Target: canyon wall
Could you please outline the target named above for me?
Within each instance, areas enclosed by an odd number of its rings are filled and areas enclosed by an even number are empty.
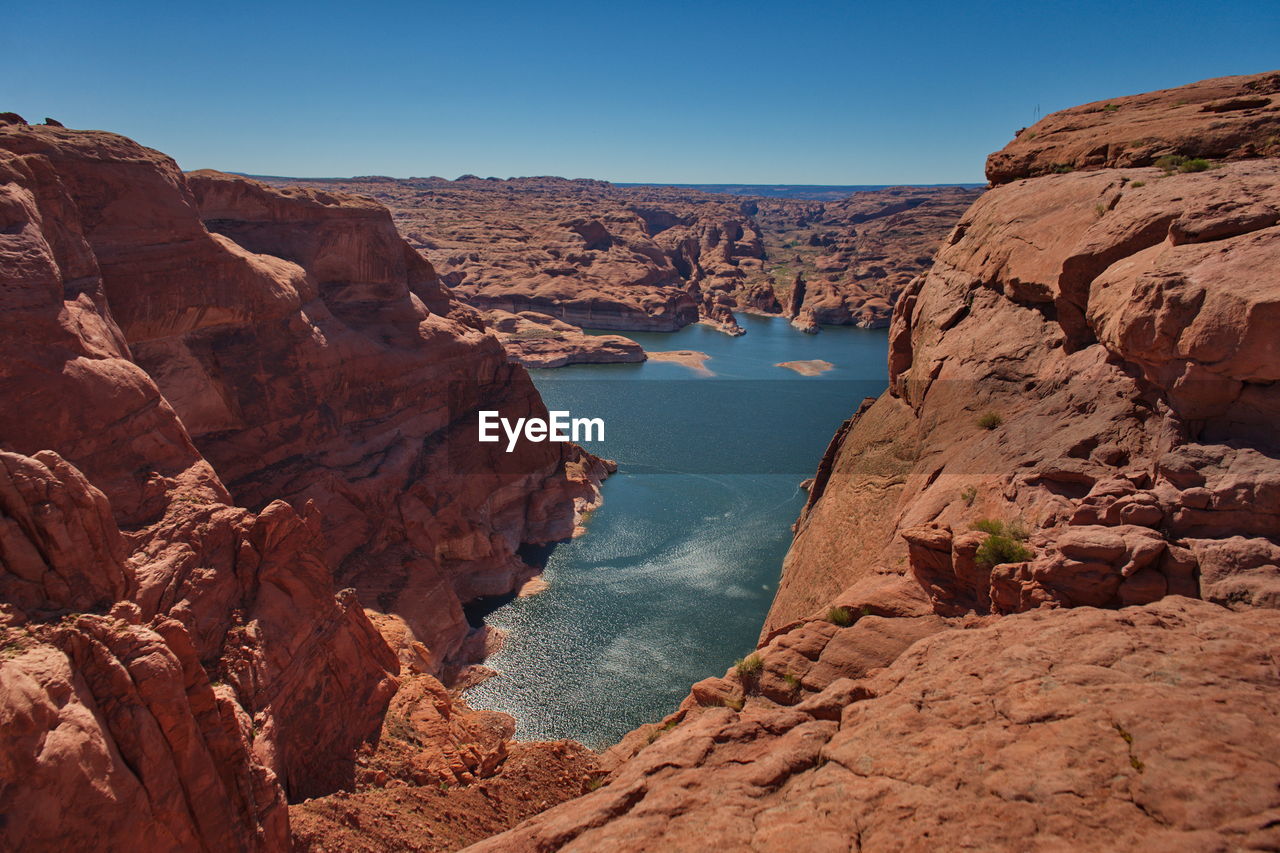
[[[478,456],[471,438],[478,406],[521,415],[546,412],[532,384],[471,309],[454,300],[430,265],[398,236],[388,213],[374,203],[337,194],[279,190],[214,172],[185,177],[169,158],[114,134],[29,125],[12,115],[0,124],[0,517],[0,720],[0,846],[16,849],[280,850],[288,846],[288,802],[353,785],[361,744],[377,740],[404,661],[428,680],[468,662],[484,641],[462,618],[461,601],[514,588],[533,571],[516,556],[518,547],[571,536],[577,515],[595,501],[608,465],[569,445],[527,445],[502,459]]]
[[[480,179],[467,176],[451,182],[439,178],[314,180],[306,185],[362,193],[391,207],[401,234],[434,261],[460,297],[481,311],[499,331],[513,359],[532,367],[635,360],[616,338],[610,347],[551,324],[546,317],[584,328],[671,332],[699,319],[734,335],[741,332],[734,312],[784,314],[805,331],[817,331],[820,324],[886,326],[899,293],[928,263],[934,249],[980,190],[955,187],[905,187],[855,193],[845,199],[827,202],[736,197],[677,187],[617,186],[605,182],[554,178]]]
[[[764,251],[754,223],[734,197],[656,187],[618,187],[602,181],[553,178],[483,179],[468,176],[452,181],[436,178],[372,178],[310,182],[310,186],[363,193],[390,207],[404,238],[432,259],[458,297],[484,312],[541,313],[581,328],[642,331],[674,331],[701,319],[735,335],[741,332],[732,313],[737,309],[779,310],[770,290],[747,281],[761,266]]]
[[[960,844],[983,849],[1268,849],[1280,844],[1280,675],[1271,652],[1280,634],[1280,451],[1274,426],[1280,413],[1280,279],[1280,160],[1264,158],[1270,136],[1241,137],[1240,125],[1268,134],[1266,121],[1231,124],[1231,142],[1185,152],[1195,139],[1218,140],[1224,108],[1214,99],[1173,137],[1148,139],[1149,157],[1210,155],[1206,164],[1091,163],[1073,172],[1050,167],[1058,152],[1018,159],[1034,178],[1005,179],[1004,165],[1025,143],[1078,121],[1055,113],[991,159],[995,184],[961,217],[926,274],[914,279],[895,306],[890,338],[890,390],[864,403],[835,436],[817,472],[758,648],[721,677],[699,682],[675,714],[632,733],[602,758],[609,775],[602,788],[543,813],[471,850],[724,849],[777,850],[919,849]],[[1274,73],[1188,86],[1189,104],[1206,91],[1270,91]],[[1180,121],[1193,114],[1174,91],[1120,100],[1108,119],[1118,123],[1132,103],[1168,104]],[[1133,113],[1141,128],[1113,128],[1122,139],[1164,127],[1153,111]],[[1268,112],[1274,99],[1258,97],[1241,109]]]
[[[934,251],[970,204],[981,194],[982,189],[955,187],[898,187],[881,190],[857,192],[842,200],[823,202],[796,200],[759,200],[755,218],[764,236],[769,270],[778,288],[790,287],[785,314],[802,330],[815,331],[820,324],[887,327],[898,296],[914,277],[928,269]]]

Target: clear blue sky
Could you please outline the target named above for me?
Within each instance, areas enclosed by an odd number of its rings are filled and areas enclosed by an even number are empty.
[[[0,12],[0,106],[36,122],[50,115],[72,127],[112,129],[170,154],[184,167],[302,176],[393,175],[558,175],[628,181],[870,184],[980,181],[984,156],[1034,119],[1035,112],[1212,77],[1280,68],[1280,0],[1244,2],[902,2],[652,0],[637,2],[343,2],[215,3],[10,0]]]

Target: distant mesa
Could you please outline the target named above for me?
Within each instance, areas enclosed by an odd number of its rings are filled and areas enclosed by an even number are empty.
[[[454,294],[480,311],[546,315],[571,326],[614,331],[674,331],[699,321],[733,336],[745,333],[736,316],[742,312],[788,316],[801,331],[818,332],[823,325],[887,326],[897,297],[912,279],[927,269],[934,250],[982,190],[963,186],[875,188],[830,187],[837,200],[732,195],[689,187],[614,184],[604,181],[543,176],[492,180],[466,173],[453,181],[436,178],[390,179],[269,179],[276,186],[301,184],[363,194],[391,208],[399,232],[432,263]],[[579,345],[566,333],[563,343],[566,352]]]

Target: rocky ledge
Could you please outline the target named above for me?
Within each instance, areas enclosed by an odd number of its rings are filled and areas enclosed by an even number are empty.
[[[646,361],[645,351],[639,344],[621,335],[592,335],[584,333],[580,328],[558,320],[549,315],[526,311],[517,314],[496,310],[483,313],[488,328],[499,338],[506,350],[510,360],[530,368],[554,368],[572,364],[631,363]]]
[[[987,159],[987,178],[995,185],[1022,178],[1084,169],[1127,168],[1155,165],[1162,157],[1183,160],[1200,158],[1229,159],[1280,155],[1280,71],[1261,74],[1218,78],[1176,88],[1096,102],[1053,113],[1032,126],[1018,131],[1010,144]]]
[[[1035,612],[1002,619],[862,618],[848,628],[817,621],[796,627],[757,652],[748,669],[697,687],[680,712],[635,734],[604,758],[615,764],[606,785],[468,849],[474,851],[707,850],[826,851],[915,849],[962,837],[966,846],[989,850],[1064,849],[1266,849],[1275,844],[1280,716],[1280,677],[1268,651],[1280,640],[1280,611],[1237,612],[1175,596],[1147,607],[1118,611],[1087,609]]]

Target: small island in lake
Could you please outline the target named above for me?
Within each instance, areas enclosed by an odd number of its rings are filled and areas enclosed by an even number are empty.
[[[786,368],[794,371],[804,376],[815,376],[833,369],[835,365],[829,361],[818,359],[813,360],[801,360],[782,362],[775,366]]]
[[[715,376],[714,372],[707,368],[704,363],[711,358],[707,353],[689,350],[679,350],[675,351],[647,352],[648,359],[654,361],[660,361],[677,363],[685,366],[697,373],[704,376]]]

